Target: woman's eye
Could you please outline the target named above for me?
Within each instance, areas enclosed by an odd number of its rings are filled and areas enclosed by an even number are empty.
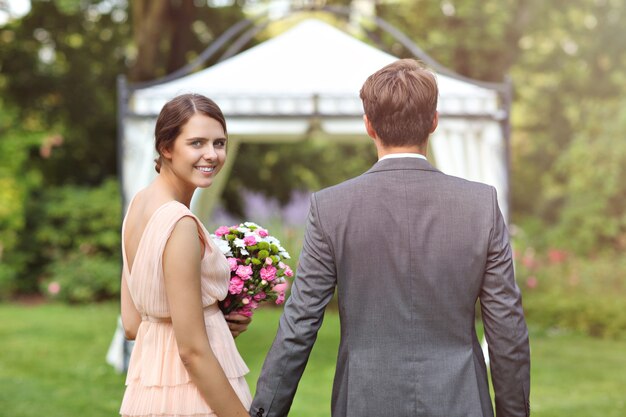
[[[215,146],[220,147],[224,147],[226,145],[226,141],[224,140],[219,140],[215,141]]]
[[[200,147],[202,146],[202,142],[198,140],[191,142],[191,144],[192,146],[198,148],[196,147]]]

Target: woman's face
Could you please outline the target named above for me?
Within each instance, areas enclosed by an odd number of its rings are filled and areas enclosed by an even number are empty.
[[[170,168],[176,177],[193,188],[205,188],[211,185],[215,177],[224,164],[226,157],[226,135],[222,126],[218,121],[205,115],[195,113],[182,128],[171,149],[163,150],[163,156],[168,162]]]

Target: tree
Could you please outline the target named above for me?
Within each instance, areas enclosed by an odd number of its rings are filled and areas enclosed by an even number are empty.
[[[556,161],[564,154],[570,153],[569,147],[579,148],[581,142],[593,142],[597,124],[589,114],[599,114],[594,108],[615,108],[615,100],[624,94],[626,87],[623,63],[626,59],[626,45],[621,41],[626,35],[626,29],[619,18],[626,12],[624,2],[608,1],[577,0],[556,2],[535,2],[532,23],[520,41],[522,53],[512,72],[516,85],[516,98],[514,106],[513,167],[513,199],[514,217],[522,222],[530,218],[540,218],[546,227],[556,224],[563,213],[565,199],[555,197],[553,189],[565,186],[573,176],[579,178],[584,172],[569,164],[554,170]],[[626,136],[625,127],[621,134],[615,129],[615,139]],[[612,117],[603,114],[602,124]]]
[[[557,158],[554,167],[554,175],[546,186],[547,192],[546,198],[550,201],[557,201],[560,208],[558,218],[551,233],[552,240],[562,247],[583,255],[594,254],[612,250],[623,252],[626,247],[626,184],[623,180],[626,176],[626,142],[622,139],[626,133],[626,99],[612,101],[588,102],[582,104],[584,127],[576,133],[570,145]]]
[[[244,18],[241,8],[234,4],[228,7],[212,8],[192,0],[182,0],[178,1],[168,0],[159,1],[143,0],[134,0],[131,4],[134,48],[137,53],[129,71],[131,81],[142,81],[153,80],[171,73],[187,64],[205,48],[213,40],[235,23]],[[209,64],[215,62],[215,57]]]
[[[46,158],[34,158],[30,162],[42,172],[47,186],[69,183],[96,185],[116,172],[115,78],[125,67],[125,49],[130,33],[126,18],[126,11],[115,3],[105,3],[110,9],[95,1],[88,2],[70,1],[59,2],[33,1],[30,13],[23,18],[0,28],[0,61],[6,83],[0,87],[1,94],[18,110],[17,119],[36,125],[50,136],[58,135],[61,141]]]

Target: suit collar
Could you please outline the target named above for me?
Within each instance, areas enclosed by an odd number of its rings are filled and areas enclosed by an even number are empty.
[[[407,170],[419,170],[440,172],[427,161],[427,160],[419,158],[393,158],[391,159],[383,159],[374,164],[365,174],[384,171]]]

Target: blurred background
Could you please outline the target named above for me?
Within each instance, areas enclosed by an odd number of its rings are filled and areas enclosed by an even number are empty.
[[[332,5],[362,8],[392,24],[438,62],[462,75],[482,81],[501,82],[509,77],[514,87],[512,106],[510,228],[514,246],[517,275],[531,332],[533,371],[531,402],[534,416],[625,416],[626,407],[626,137],[626,3],[622,0],[344,0],[330,1],[196,0],[0,0],[0,301],[0,414],[10,416],[101,416],[117,414],[125,379],[103,361],[115,328],[119,306],[121,198],[118,174],[116,78],[124,73],[132,83],[163,77],[196,58],[208,45],[238,21],[264,13],[279,14],[296,7]],[[252,219],[270,229],[291,253],[294,270],[310,193],[362,173],[377,159],[371,142],[330,144],[309,139],[295,144],[242,144],[212,222],[215,226]],[[338,321],[332,305],[292,410],[295,416],[329,416],[330,393],[338,335]],[[249,380],[252,390],[281,310],[267,307],[256,314],[252,327],[236,341],[251,369]],[[369,35],[397,57],[411,56],[407,50],[373,27]],[[290,22],[278,22],[260,33],[245,46],[249,48],[285,30]],[[341,29],[350,23],[326,15],[325,19]]]

